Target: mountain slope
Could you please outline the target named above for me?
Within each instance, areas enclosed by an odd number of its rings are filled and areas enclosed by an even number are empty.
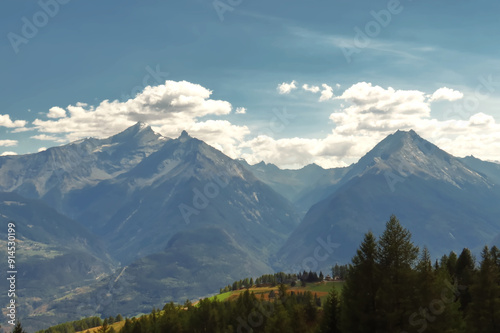
[[[78,294],[73,294],[68,297],[51,303],[48,307],[50,311],[59,312],[65,309],[78,308],[81,315],[88,316],[97,312],[106,317],[115,313],[120,313],[126,316],[132,316],[138,313],[150,311],[151,307],[161,307],[166,303],[172,301],[182,304],[187,299],[193,300],[203,296],[211,295],[218,292],[221,284],[228,284],[234,281],[234,277],[254,276],[270,273],[270,268],[248,255],[248,251],[239,245],[230,234],[221,228],[213,227],[207,227],[191,231],[184,231],[177,234],[173,237],[165,250],[139,259],[127,266],[121,271],[93,285],[91,289],[84,293]]]
[[[339,168],[325,169],[315,164],[311,164],[297,170],[280,169],[271,163],[267,164],[263,162],[253,165],[248,164],[245,160],[238,160],[246,169],[250,171],[260,180],[268,185],[295,205],[297,209],[305,214],[310,207],[333,192],[332,187],[348,172],[349,168]]]
[[[500,164],[496,163],[483,161],[472,156],[468,156],[460,160],[471,169],[485,176],[489,181],[493,182],[498,185],[500,185]]]
[[[7,224],[12,221],[15,225],[16,237],[16,263],[18,272],[17,276],[18,312],[24,319],[41,312],[42,300],[47,301],[57,298],[69,290],[91,284],[108,274],[112,273],[113,265],[105,247],[101,241],[78,223],[60,214],[39,200],[27,199],[17,194],[0,192],[0,222],[4,227],[0,232],[0,244],[3,249],[7,249]],[[5,304],[9,301],[5,292],[0,298]],[[6,269],[0,273],[0,278],[5,280]]]
[[[87,310],[95,314],[101,314],[119,303],[127,302],[131,306],[137,305],[134,300],[138,294],[144,307],[162,306],[165,300],[199,296],[217,292],[220,281],[231,282],[244,276],[264,274],[272,271],[273,256],[299,222],[299,217],[290,203],[235,161],[201,141],[191,137],[185,132],[177,139],[164,139],[153,132],[149,126],[137,124],[127,130],[108,139],[88,139],[35,154],[11,158],[0,158],[0,187],[8,191],[16,191],[41,199],[62,213],[88,228],[94,237],[101,239],[107,246],[99,253],[106,257],[108,248],[113,259],[121,262],[122,267],[117,271],[97,280],[93,284],[75,285],[76,289],[63,289],[64,297],[54,299],[45,295],[36,305],[37,319],[49,321],[79,317]],[[122,298],[115,295],[113,300],[104,305],[102,294],[107,295],[111,285],[127,282]],[[65,260],[63,264],[69,272],[77,272],[87,264]],[[220,277],[216,287],[210,281],[211,275]],[[79,305],[74,307],[67,304],[74,298]],[[148,275],[147,284],[141,280]]]
[[[59,201],[70,191],[99,183],[100,181],[113,178],[137,165],[143,159],[161,147],[167,139],[153,132],[150,127],[142,123],[137,124],[114,136],[106,139],[99,139],[89,138],[58,147],[54,147],[38,153],[18,156],[6,156],[0,157],[0,191],[9,192],[15,191],[23,196],[31,198],[40,198],[60,210]]]
[[[120,309],[124,315],[133,315],[140,309],[148,312],[153,306],[158,307],[171,300],[182,302],[187,298],[194,298],[217,292],[221,282],[228,283],[246,276],[255,276],[272,272],[273,256],[299,222],[298,216],[289,202],[255,177],[238,163],[215,149],[183,132],[179,138],[167,141],[163,147],[143,160],[137,166],[113,179],[68,194],[64,206],[71,210],[74,217],[82,223],[87,223],[92,230],[103,237],[109,246],[112,255],[125,265],[122,270],[93,285],[88,289],[48,304],[48,310],[59,313],[79,305],[79,313],[89,315],[96,311],[101,314],[108,315]]]
[[[291,204],[256,178],[235,161],[201,141],[190,137],[185,132],[177,139],[167,141],[162,148],[145,159],[131,170],[111,180],[102,182],[95,186],[70,193],[64,204],[76,220],[87,223],[91,229],[100,234],[109,242],[112,253],[120,260],[126,263],[145,255],[163,250],[172,236],[180,231],[213,225],[223,228],[251,251],[267,256],[278,248],[278,244],[284,242],[286,237],[298,223],[298,219]]]
[[[340,188],[326,199],[313,206],[279,252],[280,261],[278,267],[302,265],[309,262],[327,266],[336,261],[347,263],[355,252],[356,247],[361,241],[364,233],[370,230],[377,234],[381,232],[391,214],[395,214],[412,233],[417,244],[428,246],[432,253],[441,254],[466,247],[477,248],[488,243],[500,230],[500,221],[498,221],[500,194],[499,187],[477,172],[470,169],[459,160],[419,137],[414,131],[404,132],[398,131],[381,142],[355,164],[340,183]],[[315,259],[315,249],[326,240],[335,245],[335,250],[329,251],[327,259],[319,260]]]

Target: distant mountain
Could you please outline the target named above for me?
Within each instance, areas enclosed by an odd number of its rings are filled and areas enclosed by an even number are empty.
[[[279,270],[290,272],[306,269],[328,271],[332,263],[349,263],[365,232],[371,230],[379,234],[392,213],[412,232],[416,243],[437,255],[468,247],[474,250],[495,242],[494,237],[500,234],[500,175],[498,165],[472,158],[458,159],[411,132],[399,131],[387,137],[356,163],[346,168],[326,169],[311,164],[299,170],[282,170],[271,164],[248,165],[245,161],[233,160],[216,149],[184,132],[176,139],[167,139],[157,134],[146,124],[139,123],[108,139],[90,138],[30,155],[0,157],[0,190],[9,193],[0,193],[0,221],[15,220],[19,227],[21,254],[24,261],[23,276],[24,306],[31,329],[91,315],[133,315],[140,311],[148,312],[170,300],[179,302],[217,292],[220,286],[248,276],[256,276]]]
[[[252,254],[257,254],[265,261],[269,254],[277,250],[298,223],[299,219],[290,203],[266,185],[258,180],[238,163],[205,143],[184,133],[178,138],[167,141],[163,147],[143,160],[132,169],[110,180],[101,182],[97,185],[74,191],[67,195],[63,204],[68,215],[87,225],[109,242],[110,250],[115,257],[126,264],[136,259],[165,249],[171,237],[181,231],[210,226],[214,226],[224,229]]]
[[[500,186],[500,164],[498,163],[483,161],[471,155],[461,159],[463,163],[473,170],[483,175],[491,181]]]
[[[28,314],[40,314],[44,312],[43,303],[62,296],[73,288],[91,284],[107,275],[112,273],[113,267],[112,261],[103,243],[94,235],[78,223],[60,214],[39,200],[27,199],[17,194],[0,192],[0,221],[3,227],[0,231],[0,244],[6,252],[7,246],[7,224],[12,221],[15,225],[17,243],[16,247],[17,283],[18,306],[19,315],[28,319]],[[2,293],[0,300],[7,304],[7,293]],[[5,282],[6,270],[1,270],[0,277]]]
[[[268,185],[295,205],[297,209],[305,214],[310,207],[333,192],[333,188],[338,182],[349,171],[349,167],[341,168],[324,169],[316,164],[311,164],[297,170],[281,169],[274,164],[262,162],[254,165],[249,164],[243,159],[237,161],[239,161],[246,169],[250,171],[260,180]]]
[[[9,192],[15,191],[25,197],[41,199],[60,210],[60,201],[70,191],[97,184],[102,180],[111,179],[129,170],[162,146],[168,139],[164,138],[152,131],[150,127],[142,123],[137,124],[118,134],[106,139],[99,139],[89,138],[58,147],[54,147],[35,154],[22,155],[0,157],[0,191]]]
[[[137,294],[146,310],[162,306],[165,300],[185,301],[184,297],[195,297],[217,292],[221,282],[229,283],[244,276],[265,274],[272,271],[273,256],[300,221],[292,204],[236,162],[217,150],[183,132],[178,139],[166,139],[154,133],[149,126],[140,123],[108,139],[88,139],[25,156],[0,158],[0,189],[14,191],[41,199],[62,213],[88,228],[97,239],[102,239],[112,258],[126,266],[91,285],[78,285],[64,297],[39,303],[45,308],[44,320],[50,321],[67,316],[85,313],[99,313],[128,302],[130,309],[137,308]],[[109,286],[126,282],[127,290],[104,305],[101,295],[111,293]],[[79,303],[77,308],[67,305],[75,298]],[[212,276],[217,276],[215,284],[209,282]],[[104,248],[101,255],[108,256]],[[42,315],[32,311],[31,315]]]
[[[355,164],[338,184],[342,185],[327,198],[313,206],[306,215],[302,222],[294,231],[278,254],[280,261],[276,268],[295,267],[316,265],[326,267],[337,261],[344,263],[349,262],[364,234],[371,229],[376,235],[380,233],[391,214],[395,214],[407,228],[411,230],[417,244],[428,247],[436,255],[460,250],[464,247],[475,249],[489,243],[500,230],[499,213],[500,191],[499,186],[480,173],[471,169],[461,161],[420,137],[413,131],[406,132],[398,131],[381,142]],[[323,251],[324,244],[328,244],[328,252]]]

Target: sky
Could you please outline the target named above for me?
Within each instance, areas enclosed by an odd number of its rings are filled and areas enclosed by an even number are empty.
[[[251,0],[88,1],[80,0],[42,0],[38,1],[4,1],[0,6],[0,155],[33,153],[86,137],[109,137],[140,121],[150,124],[156,132],[175,139],[183,130],[219,149],[232,158],[244,158],[251,163],[273,163],[282,168],[297,168],[314,162],[324,168],[345,166],[355,162],[386,136],[398,130],[414,129],[419,135],[455,156],[473,155],[484,160],[500,161],[500,29],[498,1],[362,0],[277,0],[273,1]]]

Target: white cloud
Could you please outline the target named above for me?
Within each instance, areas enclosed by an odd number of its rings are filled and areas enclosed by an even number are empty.
[[[239,143],[243,141],[246,135],[250,134],[250,131],[247,126],[239,126],[231,124],[229,121],[223,120],[206,120],[208,121],[196,123],[186,129],[190,136],[192,136],[204,141],[208,144],[220,150],[230,157],[232,158],[236,158],[240,156],[241,152],[239,148]]]
[[[261,136],[245,142],[242,146],[251,150],[241,156],[253,164],[262,160],[273,163],[281,167],[296,168],[313,162],[324,167],[344,166],[356,162],[380,141],[399,129],[404,130],[413,129],[424,138],[436,144],[441,148],[456,156],[474,155],[485,160],[498,160],[500,149],[500,126],[491,115],[480,113],[473,115],[467,120],[457,120],[451,119],[444,121],[431,118],[430,100],[424,91],[412,90],[400,90],[378,87],[364,81],[351,86],[335,99],[341,100],[341,108],[333,112],[329,117],[334,123],[331,133],[319,139],[287,138],[276,140],[267,136]]]
[[[288,83],[284,82],[278,85],[277,89],[280,95],[281,94],[288,94],[293,90],[297,89],[296,83],[298,83],[294,80],[290,83]]]
[[[38,149],[38,152],[42,152],[48,149],[46,147],[42,147]]]
[[[59,107],[55,106],[49,109],[49,113],[47,115],[48,118],[62,118],[66,117],[66,111]]]
[[[310,86],[307,84],[305,84],[302,86],[303,90],[308,91],[314,93],[318,93],[320,90],[321,89],[317,86]]]
[[[237,107],[235,112],[237,113],[235,114],[246,114],[247,109],[243,107]]]
[[[350,103],[351,105],[331,114],[330,118],[336,125],[337,132],[347,135],[353,135],[363,130],[368,131],[395,131],[399,129],[410,128],[414,125],[415,118],[424,118],[430,116],[430,108],[423,92],[412,90],[396,90],[390,87],[386,89],[379,86],[374,86],[370,83],[360,82],[345,90],[344,93],[336,98]]]
[[[327,84],[322,84],[322,89],[318,86],[309,86],[308,84],[304,84],[302,87],[303,90],[313,93],[316,93],[321,92],[321,97],[320,95],[319,101],[322,102],[332,99],[334,97],[333,88]]]
[[[177,137],[182,130],[187,130],[190,135],[203,140],[233,158],[242,157],[254,164],[262,160],[287,168],[298,168],[310,163],[316,163],[324,167],[344,166],[356,162],[383,138],[399,129],[404,130],[413,129],[422,136],[454,155],[463,156],[472,154],[485,160],[499,160],[500,142],[500,126],[490,114],[478,113],[465,120],[448,119],[444,121],[431,118],[431,97],[428,93],[416,90],[398,90],[390,87],[385,88],[365,82],[357,82],[335,97],[331,87],[326,84],[321,84],[319,101],[338,100],[338,109],[332,110],[329,118],[332,122],[332,131],[318,138],[307,138],[293,137],[277,139],[264,135],[254,136],[247,126],[235,125],[226,120],[209,118],[213,116],[222,116],[230,114],[233,108],[229,102],[210,99],[211,91],[199,85],[187,82],[166,81],[164,85],[146,88],[134,98],[124,102],[106,100],[94,107],[79,102],[64,109],[66,116],[45,121],[38,119],[33,122],[40,134],[31,137],[40,140],[73,140],[85,137],[105,137],[113,135],[138,121],[148,122],[156,131],[167,137]],[[284,92],[296,89],[296,81],[283,85]],[[314,92],[316,86],[302,85],[302,90]],[[48,113],[63,116],[61,110],[51,108]],[[247,110],[239,106],[234,112],[239,115]]]
[[[15,146],[19,143],[18,142],[17,140],[0,140],[0,146],[4,147],[8,147]]]
[[[329,136],[323,139],[292,138],[288,138],[276,140],[266,135],[261,135],[242,144],[242,148],[250,148],[253,153],[248,153],[242,154],[242,157],[252,164],[258,163],[263,160],[269,163],[273,163],[283,168],[289,168],[293,169],[300,168],[308,164],[315,163],[323,167],[328,168],[347,165],[342,159],[346,156],[354,144],[354,142],[350,142],[344,138]]]
[[[322,84],[323,90],[321,91],[321,95],[319,101],[321,102],[326,101],[332,99],[334,95],[333,92],[333,88],[326,84]]]
[[[15,152],[9,151],[6,151],[2,153],[1,152],[0,156],[12,156],[19,155]]]
[[[26,125],[26,121],[24,120],[17,120],[13,121],[10,119],[10,115],[6,114],[7,115],[1,115],[0,113],[0,127],[15,128],[19,127],[23,127]]]
[[[457,100],[462,99],[464,95],[463,94],[462,92],[445,87],[442,87],[435,91],[431,96],[429,100],[430,102],[442,100],[453,101]]]
[[[148,86],[134,98],[124,102],[104,100],[98,106],[89,106],[83,103],[79,103],[66,107],[66,117],[47,121],[36,119],[33,123],[40,133],[51,134],[63,134],[67,140],[71,141],[87,137],[107,137],[115,134],[140,121],[162,128],[162,134],[167,136],[174,137],[178,136],[182,130],[186,129],[195,124],[198,118],[210,115],[220,116],[230,114],[232,107],[230,102],[210,99],[211,91],[199,85],[184,81],[166,81],[164,85]],[[50,114],[62,116],[62,112],[51,108]]]

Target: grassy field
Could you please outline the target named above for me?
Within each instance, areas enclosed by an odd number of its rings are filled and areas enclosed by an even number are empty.
[[[321,298],[322,302],[325,301],[331,289],[334,288],[339,292],[341,292],[343,281],[338,281],[328,282],[324,281],[324,282],[313,283],[309,283],[304,287],[297,286],[293,287],[288,286],[288,292],[302,292],[309,291],[314,294]],[[277,286],[273,287],[254,287],[249,289],[250,292],[252,292],[260,299],[261,297],[269,301],[269,294],[273,289],[276,293],[279,287]],[[246,291],[246,289],[240,289],[242,290],[232,291],[210,297],[211,301],[212,300],[216,299],[220,301],[233,300],[237,298],[242,293]]]
[[[323,281],[325,282],[309,283],[304,287],[297,286],[293,287],[288,286],[288,292],[302,292],[309,291],[321,298],[322,304],[325,302],[329,292],[334,288],[340,293],[343,285],[343,281],[337,281],[329,282]],[[227,292],[222,294],[214,295],[208,299],[223,301],[233,300],[237,299],[240,294],[246,292],[245,288],[240,290]],[[269,294],[273,289],[277,294],[278,286],[274,287],[254,287],[249,289],[249,291],[254,293],[259,299],[262,298],[269,301]],[[117,332],[124,326],[125,320],[111,325],[115,330]],[[88,330],[76,333],[83,333],[88,332],[93,333],[98,331],[99,327],[96,327]],[[195,305],[199,302],[194,302],[193,305]]]
[[[121,330],[125,324],[125,322],[124,320],[119,322],[114,323],[111,325],[108,326],[113,327],[116,332],[119,332],[120,328]],[[75,332],[78,333],[85,333],[87,332],[92,333],[97,332],[100,327],[94,327],[96,328],[91,328],[87,330],[79,332]]]

